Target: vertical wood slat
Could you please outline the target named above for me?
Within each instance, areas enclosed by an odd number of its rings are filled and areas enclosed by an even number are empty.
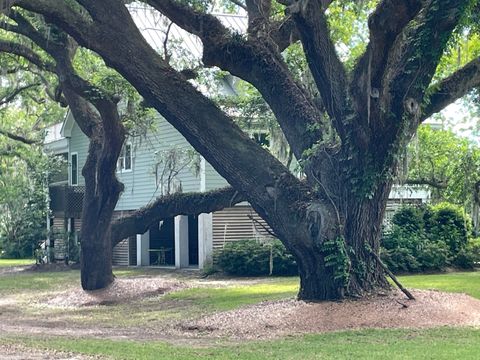
[[[120,242],[113,248],[112,255],[112,264],[116,266],[123,266],[136,265],[136,238],[135,236],[125,239]],[[112,217],[112,221],[127,215],[133,211],[115,211]],[[135,259],[134,263],[131,259]],[[133,241],[134,245],[131,245]]]
[[[112,259],[112,263],[113,265],[122,266],[128,266],[129,264],[129,241],[128,239],[124,239],[113,248]]]

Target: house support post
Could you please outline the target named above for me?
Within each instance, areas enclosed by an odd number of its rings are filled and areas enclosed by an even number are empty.
[[[213,217],[212,212],[208,214],[200,214],[198,217],[198,236],[199,242],[198,247],[199,255],[199,269],[204,269],[205,265],[212,261],[213,251],[213,234],[212,227]]]
[[[178,268],[188,267],[189,263],[188,242],[188,216],[180,215],[175,217],[175,267]]]
[[[137,266],[149,266],[150,264],[150,255],[148,251],[149,247],[150,237],[150,233],[151,232],[147,231],[143,234],[137,234],[136,238],[137,244]]]

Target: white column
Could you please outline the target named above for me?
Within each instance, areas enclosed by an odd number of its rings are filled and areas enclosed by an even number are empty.
[[[203,269],[207,261],[212,261],[213,251],[213,242],[212,219],[212,213],[207,214],[200,214],[198,218],[198,236],[199,242],[198,246],[199,250],[199,269]]]
[[[175,267],[177,268],[188,267],[189,263],[188,242],[188,216],[180,215],[175,217]]]
[[[206,160],[202,157],[201,156],[200,165],[200,187],[199,191],[203,192],[206,191]]]
[[[137,266],[141,266],[142,264],[142,251],[141,253],[142,247],[142,236],[141,234],[137,234],[136,237],[136,254]]]
[[[150,236],[149,231],[148,231],[143,234],[137,234],[137,266],[149,266],[150,264],[150,258],[148,250],[149,248]]]

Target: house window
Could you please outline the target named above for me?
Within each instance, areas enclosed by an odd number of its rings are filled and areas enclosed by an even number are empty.
[[[130,143],[126,143],[122,148],[118,161],[117,170],[120,171],[131,171],[132,169],[133,158],[132,155],[132,144]]]
[[[72,153],[71,156],[71,180],[71,185],[78,185],[78,153]]]

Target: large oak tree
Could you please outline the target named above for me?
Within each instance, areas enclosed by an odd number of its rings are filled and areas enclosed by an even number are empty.
[[[369,43],[352,70],[343,64],[331,36],[328,22],[329,0],[280,0],[280,5],[269,0],[245,0],[248,17],[248,29],[245,35],[234,34],[213,16],[202,10],[202,4],[171,0],[148,0],[144,1],[182,28],[200,38],[203,44],[203,64],[207,67],[216,66],[252,84],[261,94],[272,110],[296,158],[303,160],[305,180],[300,180],[274,157],[254,142],[212,101],[195,89],[183,74],[173,69],[144,39],[132,19],[123,0],[71,0],[3,0],[4,9],[20,8],[43,15],[46,20],[67,32],[81,45],[96,52],[133,85],[149,104],[167,119],[261,215],[295,257],[299,266],[301,283],[299,297],[308,300],[337,299],[347,295],[360,296],[388,286],[377,258],[380,232],[387,199],[402,151],[422,121],[480,85],[480,58],[475,59],[446,78],[433,82],[434,74],[453,32],[476,3],[469,0],[381,0],[368,19]],[[300,41],[315,85],[313,91],[297,81],[285,62],[281,53],[295,41]],[[280,6],[284,12],[281,17],[277,10]]]

